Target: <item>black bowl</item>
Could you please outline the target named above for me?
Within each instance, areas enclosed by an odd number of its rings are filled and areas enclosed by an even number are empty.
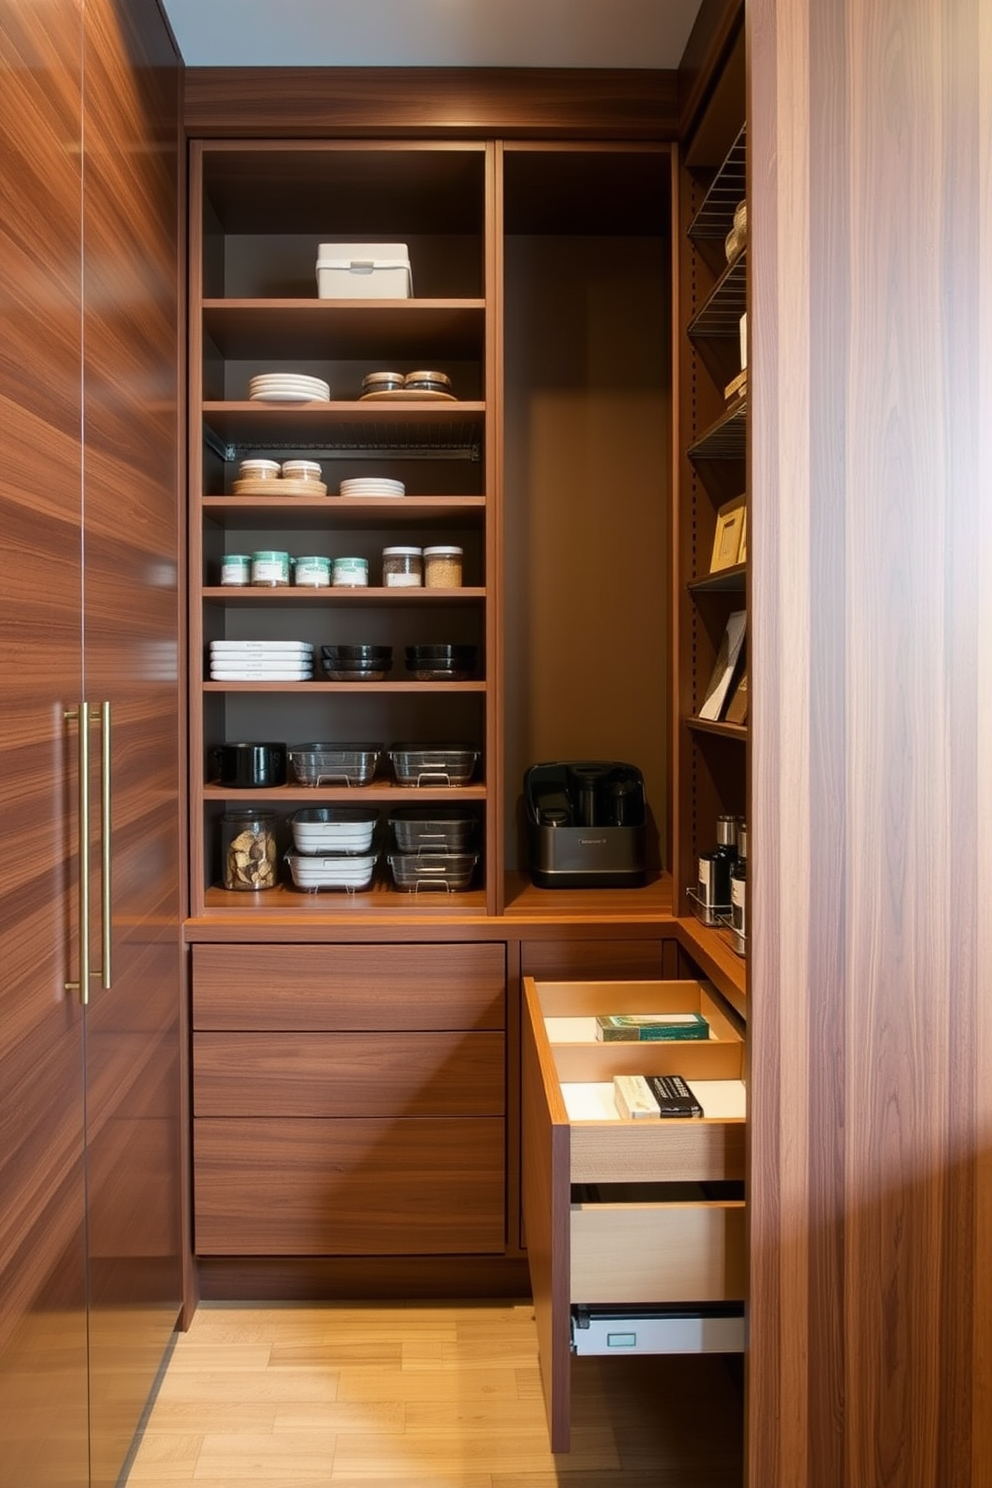
[[[381,664],[392,661],[393,651],[392,646],[365,644],[329,644],[321,646],[321,652],[324,658],[340,662],[377,662]]]

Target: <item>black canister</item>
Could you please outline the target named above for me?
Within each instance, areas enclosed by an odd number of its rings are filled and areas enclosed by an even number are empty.
[[[261,742],[226,743],[211,750],[211,757],[220,785],[236,789],[256,789],[287,784],[287,749],[285,743]]]

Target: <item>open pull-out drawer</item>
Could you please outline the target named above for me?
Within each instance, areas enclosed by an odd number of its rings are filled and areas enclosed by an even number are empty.
[[[522,1068],[524,1221],[537,1323],[542,1376],[553,1452],[568,1451],[570,1436],[571,1357],[576,1313],[621,1306],[627,1316],[678,1307],[685,1317],[701,1319],[710,1306],[728,1304],[740,1316],[745,1284],[744,1177],[745,1100],[742,1035],[704,983],[694,982],[539,983],[525,977]],[[625,1073],[682,1074],[704,1107],[702,1118],[628,1120],[618,1115],[613,1098],[613,1077]],[[611,1043],[597,1040],[595,1020],[598,1013],[700,1011],[709,1025],[709,1038],[689,1042]],[[669,1325],[653,1330],[663,1351],[673,1351],[678,1332]],[[739,1348],[740,1327],[708,1332],[708,1337],[726,1339],[728,1352]]]

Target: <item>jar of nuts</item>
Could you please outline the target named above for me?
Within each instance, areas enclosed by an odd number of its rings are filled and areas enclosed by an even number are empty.
[[[463,551],[461,547],[446,545],[424,547],[423,553],[424,577],[425,587],[446,588],[460,587],[462,583],[462,565]]]
[[[223,887],[228,890],[255,891],[272,888],[276,885],[277,871],[276,819],[274,814],[247,808],[226,813],[221,817],[221,842]]]

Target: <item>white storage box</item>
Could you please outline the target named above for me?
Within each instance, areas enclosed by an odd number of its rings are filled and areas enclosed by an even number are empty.
[[[407,244],[401,243],[320,243],[316,267],[318,297],[326,299],[408,298],[413,294],[412,275]]]

